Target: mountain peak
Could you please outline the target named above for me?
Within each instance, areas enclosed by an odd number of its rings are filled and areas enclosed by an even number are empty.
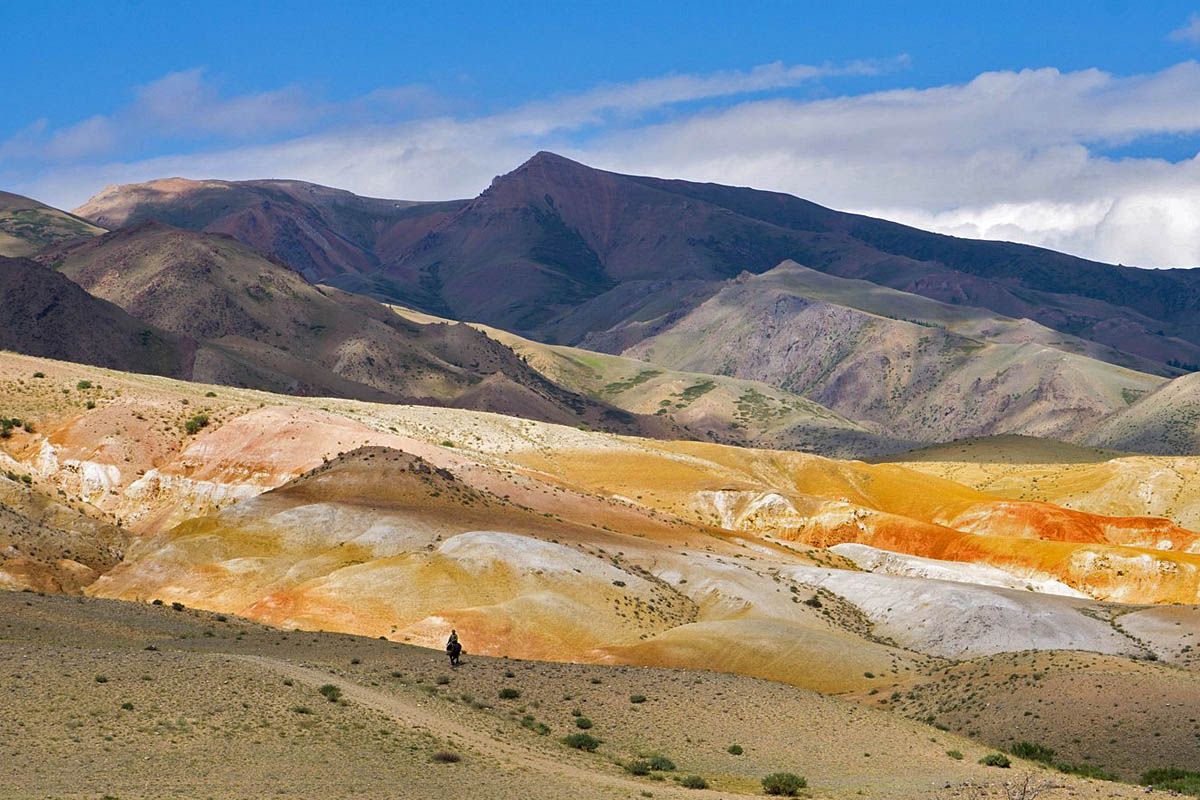
[[[567,166],[575,168],[589,169],[593,168],[550,151],[542,150],[536,153],[520,166],[516,169],[520,169],[533,166]]]

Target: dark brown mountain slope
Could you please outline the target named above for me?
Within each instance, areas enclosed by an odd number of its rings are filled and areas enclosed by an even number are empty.
[[[472,200],[422,205],[364,199],[305,184],[266,182],[236,184],[169,181],[109,189],[78,210],[94,221],[113,226],[154,216],[188,227],[226,230],[302,271],[339,286],[455,318],[484,322],[547,341],[577,343],[583,336],[634,320],[652,321],[703,301],[724,281],[744,271],[759,273],[789,259],[838,276],[857,278],[950,303],[987,308],[1013,318],[1023,318],[1163,364],[1162,374],[1172,374],[1169,365],[1200,365],[1200,274],[1187,270],[1142,270],[1098,263],[1031,246],[945,237],[877,219],[835,211],[785,194],[711,184],[624,175],[593,169],[550,153],[539,153]],[[315,237],[352,243],[362,258],[345,258],[341,268],[317,269],[283,237],[265,236],[253,225],[231,222],[279,214],[286,205],[290,219],[303,219]],[[262,194],[269,189],[286,195],[264,210]],[[337,197],[339,214],[327,210]]]
[[[116,305],[91,295],[62,275],[46,269],[31,260],[0,258],[0,348],[32,355],[91,364],[115,369],[179,377],[189,377],[196,345],[131,316]]]
[[[789,258],[837,276],[859,278],[947,302],[988,308],[1012,317],[1033,319],[1053,328],[1159,361],[1200,362],[1200,328],[1193,318],[1200,307],[1200,275],[1186,270],[1150,271],[1101,264],[1034,247],[941,236],[874,219],[834,211],[788,195],[725,186],[619,175],[589,168],[543,152],[493,185],[407,252],[383,267],[388,275],[429,288],[460,317],[475,318],[557,340],[577,337],[576,308],[622,307],[650,291],[696,295],[695,281],[724,280],[743,271],[762,272]],[[502,297],[492,290],[496,273],[506,276]]]
[[[544,378],[503,345],[464,324],[421,324],[407,320],[370,298],[308,283],[301,275],[261,255],[228,236],[189,232],[151,221],[45,254],[40,258],[96,296],[112,303],[143,322],[205,345],[204,358],[197,358],[187,378],[309,395],[318,394],[369,400],[459,406],[643,435],[666,435],[672,427],[663,420],[627,413],[562,388]],[[87,329],[87,320],[80,320],[74,333]]]
[[[111,229],[154,220],[185,229],[229,234],[262,253],[275,257],[313,280],[371,272],[378,268],[380,255],[387,256],[408,246],[456,204],[428,203],[360,197],[352,193],[300,181],[268,180],[239,182],[172,178],[140,184],[108,187],[77,210],[79,214]]]

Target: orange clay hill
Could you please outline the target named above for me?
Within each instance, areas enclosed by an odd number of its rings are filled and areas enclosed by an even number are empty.
[[[894,464],[873,465],[788,452],[622,437],[481,412],[273,395],[0,354],[0,391],[6,414],[30,422],[2,441],[10,473],[29,476],[29,489],[125,536],[114,561],[64,554],[96,574],[62,589],[134,601],[160,600],[245,616],[287,628],[339,630],[435,647],[457,626],[470,652],[554,660],[712,668],[760,676],[827,691],[866,690],[924,673],[939,661],[1025,650],[1090,650],[1121,657],[1180,652],[1198,626],[1194,608],[1180,607],[1180,619],[1135,632],[1114,622],[1112,603],[1196,603],[1199,560],[1193,532],[1162,518],[1101,516],[1037,501],[1016,501]],[[10,586],[30,585],[27,567],[7,557],[0,568]]]

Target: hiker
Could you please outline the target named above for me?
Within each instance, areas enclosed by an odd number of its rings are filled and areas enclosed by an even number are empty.
[[[462,646],[459,640],[456,630],[453,629],[446,645],[446,651],[452,667],[458,666],[460,662],[460,656],[462,652]]]

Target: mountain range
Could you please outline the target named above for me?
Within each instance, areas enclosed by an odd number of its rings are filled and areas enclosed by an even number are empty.
[[[0,700],[0,727],[20,728],[10,751],[37,764],[87,758],[48,782],[36,768],[5,775],[20,796],[104,791],[143,795],[139,768],[177,765],[180,745],[215,767],[213,796],[254,796],[265,757],[296,795],[370,793],[402,767],[406,789],[437,796],[467,781],[485,797],[758,795],[770,770],[803,769],[819,797],[1029,797],[1050,789],[1077,798],[1141,797],[1145,790],[1117,782],[1200,759],[1194,708],[1200,685],[1200,381],[1193,273],[1126,269],[1020,245],[952,239],[758,190],[606,173],[542,152],[472,199],[432,203],[370,198],[298,181],[165,180],[108,188],[71,214],[16,195],[0,195],[0,585],[0,666],[13,686]],[[436,652],[454,627],[469,650],[463,667],[448,670]],[[228,759],[250,770],[234,781]]]
[[[827,208],[787,195],[744,188],[618,174],[590,168],[544,151],[491,184],[475,199],[427,204],[370,200],[296,182],[193,182],[176,179],[107,189],[74,212],[98,224],[113,228],[152,218],[190,229],[228,232],[318,279],[447,317],[481,322],[546,341],[570,344],[624,322],[654,320],[682,305],[697,305],[743,271],[761,273],[788,259],[833,276],[863,280],[951,304],[985,308],[1160,363],[1165,375],[1171,364],[1200,365],[1200,278],[1188,270],[1147,270],[1098,263],[1027,245],[955,238]],[[319,263],[288,257],[297,249],[328,254]]]

